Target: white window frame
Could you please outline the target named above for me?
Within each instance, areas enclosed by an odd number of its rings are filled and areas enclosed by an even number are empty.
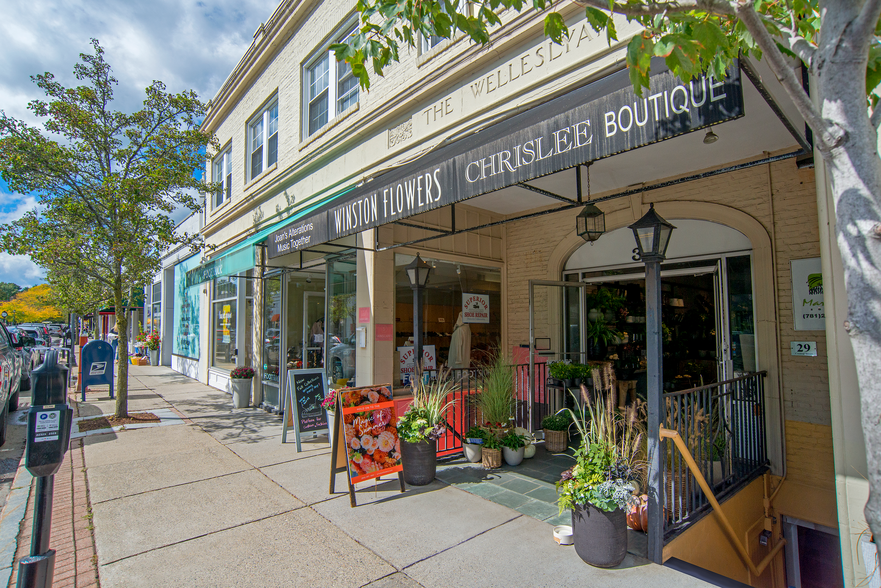
[[[229,145],[216,156],[213,160],[213,173],[212,178],[213,182],[221,184],[221,188],[214,194],[213,201],[213,208],[218,208],[231,198],[232,169],[231,168],[231,145]]]
[[[246,166],[249,182],[277,163],[278,156],[279,104],[277,96],[254,117],[248,122],[246,131],[247,135],[247,151]],[[255,169],[254,155],[257,149],[262,149],[260,157],[260,170]],[[274,137],[276,147],[274,158],[270,158],[269,145]],[[255,133],[255,129],[260,126],[259,132]],[[275,118],[270,117],[275,110]],[[259,146],[255,144],[259,138]]]
[[[420,32],[419,34],[420,42],[419,46],[420,50],[419,55],[424,55],[430,52],[444,42],[456,38],[456,34],[452,35],[452,39],[447,39],[435,36],[429,36],[427,37]],[[471,16],[475,10],[472,2],[467,1],[466,8],[466,16]],[[462,5],[463,0],[458,0],[457,7]],[[444,8],[442,6],[442,11],[446,12]]]
[[[343,32],[335,35],[311,56],[304,64],[302,69],[303,91],[303,104],[302,119],[303,137],[308,138],[319,133],[323,129],[329,125],[333,119],[358,102],[360,98],[360,87],[350,68],[343,63],[337,62],[334,52],[329,49],[331,44],[341,42],[357,31],[357,21],[351,20],[339,29]],[[317,93],[314,98],[310,98],[311,83],[310,78],[311,71],[322,62],[327,62],[327,86]],[[327,106],[326,121],[314,129],[310,129],[311,109],[312,105],[325,93],[327,94]],[[354,86],[341,96],[339,92],[340,82],[354,80]],[[355,100],[343,108],[343,99],[355,94]]]

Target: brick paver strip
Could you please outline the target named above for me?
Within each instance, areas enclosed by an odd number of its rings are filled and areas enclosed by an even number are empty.
[[[53,588],[96,588],[100,587],[89,500],[87,474],[84,461],[83,439],[71,440],[70,448],[54,480],[54,485],[50,548],[56,550]],[[20,558],[29,555],[32,532],[35,481],[28,502],[26,515],[21,524],[13,570],[8,588],[16,588],[18,567]]]

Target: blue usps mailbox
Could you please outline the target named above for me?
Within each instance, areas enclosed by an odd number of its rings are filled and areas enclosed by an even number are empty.
[[[113,349],[109,343],[97,340],[87,343],[82,350],[81,385],[82,401],[85,402],[86,388],[90,385],[100,385],[107,384],[110,388],[110,397],[114,399],[114,368]]]

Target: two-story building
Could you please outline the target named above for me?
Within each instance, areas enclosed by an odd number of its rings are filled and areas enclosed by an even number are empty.
[[[723,80],[707,75],[685,84],[656,64],[651,89],[636,95],[624,67],[626,43],[639,29],[621,20],[618,43],[592,31],[576,2],[562,8],[572,35],[563,46],[546,40],[540,14],[505,12],[491,44],[481,48],[466,39],[422,39],[365,92],[328,47],[350,36],[358,22],[349,2],[284,0],[255,34],[253,43],[214,98],[203,125],[222,145],[207,163],[210,177],[224,186],[206,202],[202,231],[207,247],[203,256],[171,257],[162,279],[163,363],[224,390],[232,367],[251,364],[256,370],[253,405],[281,411],[288,369],[323,367],[331,380],[359,385],[400,381],[412,355],[413,295],[405,269],[417,254],[431,266],[423,329],[425,360],[468,369],[500,349],[522,370],[526,427],[562,401],[546,384],[545,361],[563,357],[612,361],[621,395],[646,396],[645,264],[633,260],[634,238],[629,227],[653,206],[674,228],[662,270],[663,364],[668,411],[683,397],[674,393],[709,385],[724,403],[702,415],[721,443],[694,449],[720,468],[712,474],[735,532],[756,564],[787,542],[759,576],[754,575],[688,482],[686,507],[670,485],[664,558],[676,557],[754,586],[810,585],[813,578],[859,583],[866,575],[861,554],[862,508],[868,495],[856,379],[849,342],[840,327],[846,306],[831,203],[821,162],[812,154],[805,128],[781,87],[761,62],[741,61]],[[588,241],[576,231],[577,216],[596,222],[597,207],[605,224],[597,241]],[[739,395],[747,381],[751,396]]]

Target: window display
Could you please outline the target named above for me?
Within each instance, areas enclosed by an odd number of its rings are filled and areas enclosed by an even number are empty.
[[[211,366],[231,370],[236,366],[237,304],[237,286],[238,278],[232,277],[223,277],[214,279],[214,301],[212,305],[212,330],[213,334]]]
[[[195,285],[190,287],[186,287],[186,273],[199,265],[199,256],[195,255],[177,264],[174,269],[174,314],[172,340],[172,353],[178,355],[193,359],[199,359],[200,352],[199,321],[201,286]]]

